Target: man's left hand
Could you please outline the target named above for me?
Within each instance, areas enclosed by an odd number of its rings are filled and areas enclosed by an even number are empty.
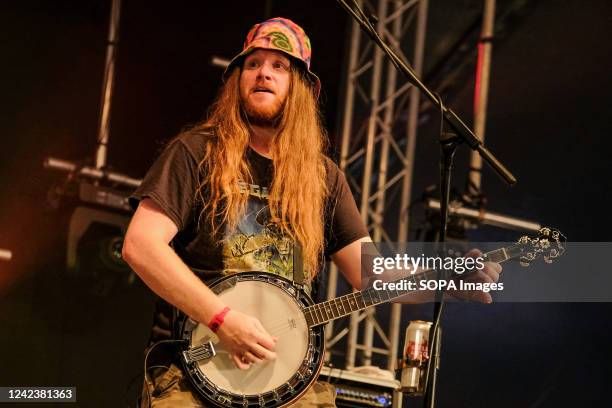
[[[478,269],[468,273],[465,277],[461,277],[461,279],[467,282],[478,283],[497,283],[503,267],[499,263],[489,262],[485,262],[483,269]],[[492,297],[490,292],[479,291],[475,290],[449,290],[448,293],[454,297],[462,300],[479,302],[484,303],[492,303]],[[467,258],[473,258],[482,257],[483,253],[477,249],[473,249],[464,256]]]

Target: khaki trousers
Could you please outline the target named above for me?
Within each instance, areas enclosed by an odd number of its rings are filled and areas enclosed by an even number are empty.
[[[144,386],[141,404],[141,408],[157,408],[208,407],[197,396],[192,390],[188,379],[176,365],[172,364],[168,370],[159,370],[149,379],[149,383]],[[305,394],[297,401],[290,406],[294,408],[335,408],[335,388],[332,384],[325,382],[315,382]]]

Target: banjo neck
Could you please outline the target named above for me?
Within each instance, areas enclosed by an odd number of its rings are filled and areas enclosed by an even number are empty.
[[[376,290],[371,287],[361,291],[357,291],[326,301],[310,306],[304,309],[307,324],[311,327],[321,325],[365,309],[371,307],[392,301],[415,291],[413,290],[392,290],[386,289]],[[514,245],[497,249],[484,254],[485,261],[500,263],[519,257],[524,253],[523,248],[519,245]],[[411,281],[415,283],[415,287],[418,287],[420,281],[428,280],[438,278],[447,279],[451,277],[451,273],[442,271],[438,276],[438,271],[434,269],[430,269],[420,273],[401,278],[392,282],[397,283],[403,280]]]

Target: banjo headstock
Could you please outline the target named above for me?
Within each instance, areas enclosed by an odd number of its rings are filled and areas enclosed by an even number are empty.
[[[557,258],[563,255],[565,251],[566,238],[559,230],[547,227],[543,227],[539,231],[536,237],[522,236],[517,243],[522,250],[522,254],[519,259],[521,266],[527,266],[533,261],[542,257],[546,263],[551,263]]]

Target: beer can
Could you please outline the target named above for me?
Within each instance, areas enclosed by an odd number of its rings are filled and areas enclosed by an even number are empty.
[[[405,394],[411,396],[419,396],[424,394],[424,378],[426,363],[430,356],[429,349],[429,334],[432,323],[424,321],[418,320],[416,321],[411,321],[406,329],[403,358],[401,365],[401,382],[400,391]]]
[[[430,322],[420,320],[410,321],[410,322],[406,330],[404,348],[404,359],[408,365],[418,364],[419,365],[429,359],[429,333],[432,323]]]

